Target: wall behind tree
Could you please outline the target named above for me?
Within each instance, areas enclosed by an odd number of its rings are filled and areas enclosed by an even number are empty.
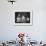
[[[38,40],[36,41],[44,40],[42,41],[46,40],[46,1],[44,0],[17,0],[13,5],[9,2],[6,0],[0,0],[0,40],[15,40],[15,38],[16,38],[18,33],[20,32],[24,32],[30,34],[31,36],[30,37],[34,40]],[[15,11],[19,11],[18,10],[24,11],[27,10],[31,11],[32,9],[33,13],[33,25],[31,26],[15,26],[14,22],[15,18],[14,19],[15,15]]]

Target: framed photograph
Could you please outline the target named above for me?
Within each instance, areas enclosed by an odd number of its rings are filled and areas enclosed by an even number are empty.
[[[32,25],[32,11],[16,11],[15,14],[15,25],[21,26],[25,26],[30,25],[28,26]]]

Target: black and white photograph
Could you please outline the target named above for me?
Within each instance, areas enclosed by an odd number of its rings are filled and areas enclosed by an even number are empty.
[[[27,11],[28,12],[15,12],[15,24],[18,25],[31,25],[32,23],[32,13]]]

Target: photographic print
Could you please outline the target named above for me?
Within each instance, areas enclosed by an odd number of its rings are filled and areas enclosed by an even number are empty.
[[[15,12],[15,25],[32,25],[32,12],[27,11],[25,12]]]

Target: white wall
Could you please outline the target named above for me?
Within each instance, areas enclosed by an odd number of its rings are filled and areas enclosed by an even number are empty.
[[[17,36],[18,32],[25,32],[31,34],[31,38],[34,40],[39,40],[37,41],[44,40],[42,41],[46,40],[46,0],[17,0],[13,5],[6,0],[0,0],[0,40],[9,40],[13,39],[14,40]],[[31,10],[29,11],[33,10],[33,25],[31,26],[15,26],[14,23],[14,12],[17,10]]]

